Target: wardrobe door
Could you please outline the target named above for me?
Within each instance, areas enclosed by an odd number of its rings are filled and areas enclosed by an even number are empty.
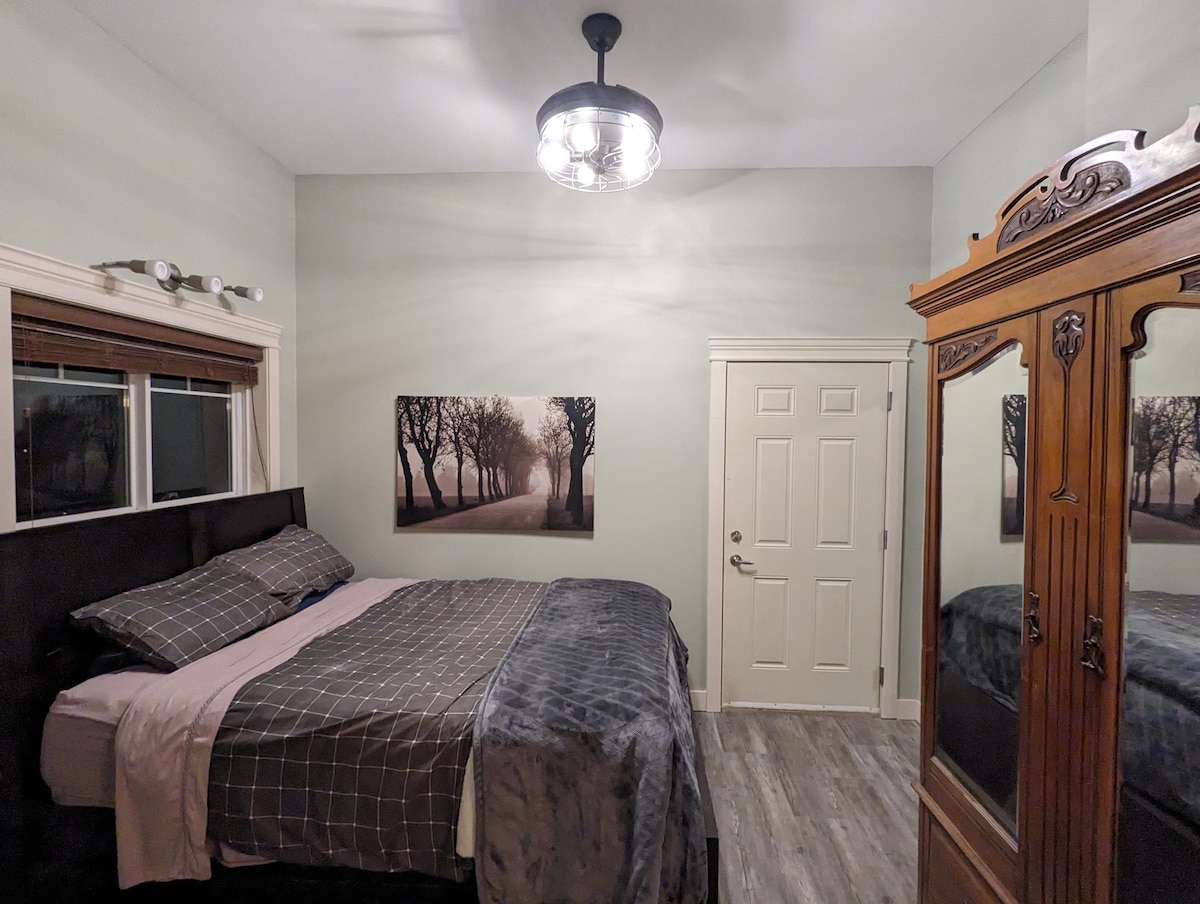
[[[1120,703],[1117,904],[1200,903],[1200,309],[1164,308],[1150,312],[1144,323],[1145,344],[1130,357],[1127,484],[1128,516]]]
[[[968,859],[993,886],[1011,894],[1017,887],[1016,861],[1025,610],[1025,520],[1028,465],[1025,453],[1030,405],[1028,369],[1023,362],[1033,321],[1005,323],[998,328],[941,344],[935,351],[936,405],[930,495],[930,537],[926,593],[926,702],[922,782],[935,817],[959,836]],[[937,886],[943,865],[929,861],[931,897]]]
[[[1016,826],[1024,567],[1025,460],[1028,382],[1019,344],[1014,343],[979,366],[945,383],[942,389],[941,507],[936,738],[935,755],[998,823],[1014,836]]]

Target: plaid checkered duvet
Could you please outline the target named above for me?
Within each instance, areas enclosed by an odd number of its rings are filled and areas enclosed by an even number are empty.
[[[286,862],[394,871],[413,870],[462,881],[470,874],[470,862],[454,855],[455,826],[476,709],[487,680],[522,625],[544,594],[545,584],[493,579],[476,581],[427,581],[404,588],[348,623],[312,641],[289,660],[242,685],[225,714],[213,748],[208,783],[209,836],[242,852]]]

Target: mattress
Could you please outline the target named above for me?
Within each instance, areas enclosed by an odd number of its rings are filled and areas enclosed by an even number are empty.
[[[1122,768],[1125,781],[1161,808],[1195,826],[1200,826],[1200,596],[1132,590],[1127,596],[1126,673],[1122,719]],[[942,605],[939,629],[940,667],[951,669],[1005,708],[1015,712],[1020,693],[1022,594],[1020,585],[995,585],[970,588]]]
[[[114,807],[115,741],[118,724],[134,698],[145,688],[164,676],[163,672],[148,666],[137,666],[97,676],[59,693],[45,720],[41,748],[41,773],[56,804],[67,806]]]

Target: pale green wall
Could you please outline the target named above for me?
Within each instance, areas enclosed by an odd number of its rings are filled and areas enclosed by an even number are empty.
[[[996,211],[1025,181],[1088,138],[1084,131],[1084,110],[1087,40],[1082,36],[1074,40],[937,164],[933,177],[933,199],[931,277],[967,260],[967,241],[970,234],[988,235],[995,227]]]
[[[263,286],[267,298],[261,305],[242,304],[239,310],[283,326],[281,357],[283,483],[290,486],[296,482],[296,460],[294,180],[281,166],[159,75],[62,0],[6,0],[0,4],[0,242],[79,264],[129,258],[163,257],[190,271],[219,274],[229,281]]]
[[[917,336],[922,322],[904,306],[908,285],[928,270],[929,169],[835,169],[660,173],[637,192],[597,195],[570,192],[535,174],[298,178],[297,187],[299,285],[300,465],[312,520],[368,575],[553,577],[611,575],[650,582],[673,599],[675,621],[690,648],[693,684],[704,686],[705,555],[710,336]],[[395,448],[394,398],[408,394],[595,395],[597,402],[595,536],[394,533]],[[924,358],[912,370],[910,468],[915,499],[908,517],[901,696],[916,696],[919,641],[920,475],[923,468]]]
[[[1149,143],[1178,128],[1184,122],[1189,106],[1200,103],[1200,4],[1195,0],[1091,0],[1089,6],[1086,117],[1087,136],[1094,137],[1117,129],[1145,129]]]

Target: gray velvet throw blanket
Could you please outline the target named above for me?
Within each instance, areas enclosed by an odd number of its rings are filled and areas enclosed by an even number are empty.
[[[669,619],[669,599],[646,585],[623,581],[563,579],[553,582],[492,676],[475,724],[475,767],[479,774],[475,865],[480,904],[700,904],[707,896],[706,837],[697,778],[686,674],[687,651]]]

